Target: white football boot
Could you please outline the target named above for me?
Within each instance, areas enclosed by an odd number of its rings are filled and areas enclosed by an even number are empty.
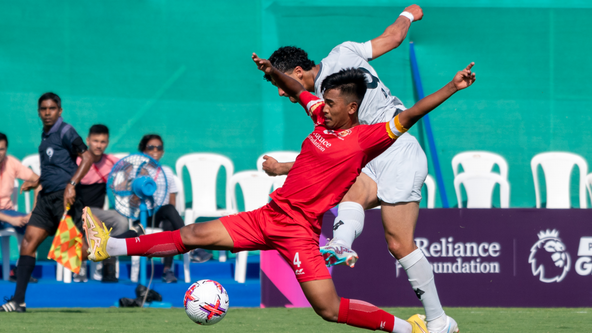
[[[460,331],[456,322],[453,318],[446,315],[446,325],[442,328],[435,328],[437,329],[430,328],[430,322],[428,322],[427,327],[430,333],[457,333]],[[422,316],[424,319],[425,320],[425,316]]]
[[[346,265],[352,268],[354,267],[356,262],[359,258],[356,252],[351,249],[343,244],[339,240],[331,239],[327,245],[320,247],[320,251],[325,261],[326,266],[329,267],[336,265]]]

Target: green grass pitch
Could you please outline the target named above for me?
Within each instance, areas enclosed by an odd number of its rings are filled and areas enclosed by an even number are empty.
[[[29,309],[25,314],[11,313],[0,313],[0,331],[5,332],[144,332],[302,332],[310,333],[317,332],[327,333],[334,332],[364,332],[365,330],[349,327],[345,325],[325,322],[310,309],[291,309],[277,308],[269,309],[247,308],[231,308],[224,320],[214,326],[198,326],[188,319],[183,309],[124,309],[112,308],[106,309],[71,308],[67,309]],[[478,332],[592,332],[592,308],[555,308],[551,309],[525,308],[447,308],[447,313],[458,321],[461,333]],[[423,310],[419,308],[388,308],[387,311],[405,319]]]

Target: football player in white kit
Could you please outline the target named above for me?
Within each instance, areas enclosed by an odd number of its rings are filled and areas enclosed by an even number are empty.
[[[422,251],[415,245],[413,237],[418,216],[421,197],[421,189],[427,175],[427,159],[417,140],[411,135],[406,133],[384,153],[368,163],[340,204],[334,224],[334,237],[327,246],[320,248],[329,264],[345,264],[353,267],[358,256],[351,248],[354,239],[362,232],[364,221],[364,210],[381,205],[382,217],[388,249],[406,271],[412,287],[425,309],[428,328],[431,333],[458,332],[458,325],[453,319],[445,314],[438,297],[431,266]],[[269,58],[272,65],[297,80],[309,91],[321,96],[321,84],[325,77],[346,68],[359,68],[367,73],[368,88],[358,112],[360,124],[372,124],[387,121],[406,108],[398,98],[391,95],[390,91],[379,78],[369,62],[399,46],[405,38],[412,21],[420,20],[423,16],[422,9],[415,4],[406,8],[392,25],[388,27],[382,35],[365,43],[346,42],[337,46],[317,66],[309,59],[306,52],[296,47],[283,47],[275,51]],[[270,175],[287,174],[293,163],[280,163],[266,155],[263,169]],[[289,97],[285,92],[278,88],[279,96]]]

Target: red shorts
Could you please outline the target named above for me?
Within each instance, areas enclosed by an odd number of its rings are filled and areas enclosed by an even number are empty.
[[[234,242],[233,252],[238,252],[246,250],[277,250],[293,268],[298,282],[304,282],[314,280],[330,279],[331,277],[319,249],[319,239],[320,235],[304,224],[300,224],[282,210],[273,201],[265,206],[256,210],[223,217],[220,219]]]

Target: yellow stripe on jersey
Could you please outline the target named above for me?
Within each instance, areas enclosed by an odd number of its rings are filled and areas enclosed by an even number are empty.
[[[386,122],[386,129],[388,134],[391,139],[396,139],[397,137],[393,132],[391,129],[391,126],[390,121],[388,122]]]
[[[315,111],[323,102],[324,101],[317,101],[317,103],[310,107],[309,115],[312,115]]]
[[[386,127],[387,131],[388,134],[391,139],[395,139],[397,138],[407,131],[407,129],[402,126],[399,121],[399,117],[397,114],[397,116],[386,123]]]

